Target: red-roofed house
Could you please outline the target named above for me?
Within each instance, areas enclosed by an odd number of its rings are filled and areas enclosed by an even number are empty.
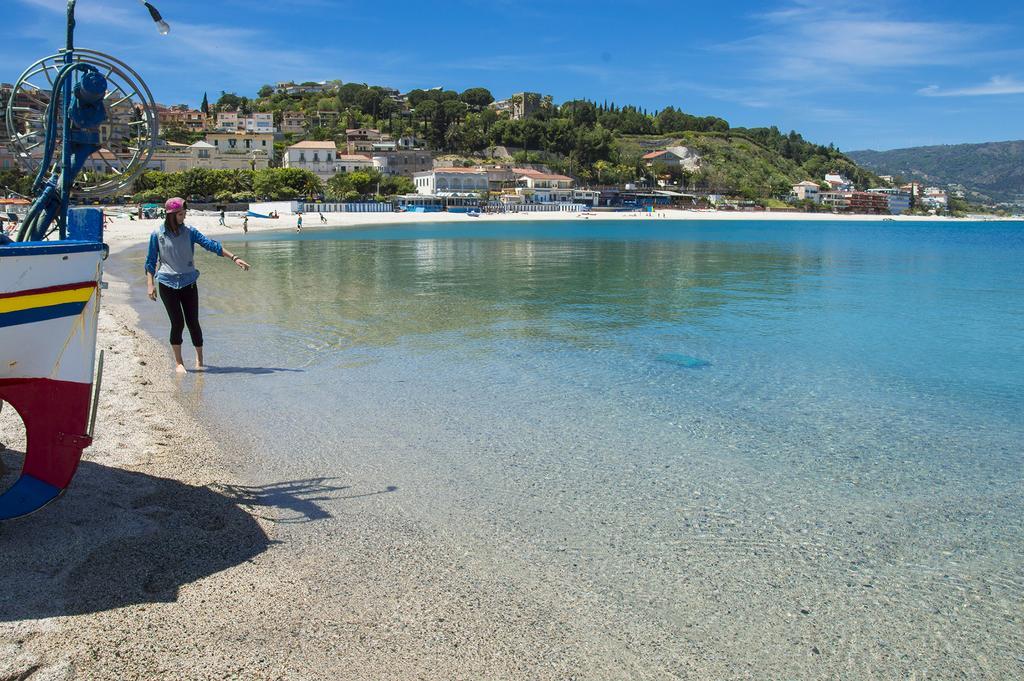
[[[519,186],[515,192],[524,197],[528,202],[539,203],[572,202],[573,198],[573,179],[564,175],[548,173],[532,169],[520,168],[512,168]]]

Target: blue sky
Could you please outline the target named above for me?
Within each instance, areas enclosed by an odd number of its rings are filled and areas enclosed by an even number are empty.
[[[889,3],[806,0],[714,3],[561,0],[548,3],[501,0],[446,0],[439,2],[316,0],[153,0],[173,28],[169,37],[161,38],[137,0],[79,0],[77,44],[109,53],[131,64],[147,80],[158,102],[198,104],[206,90],[214,101],[222,89],[252,96],[263,83],[330,79],[392,86],[404,90],[442,85],[457,90],[484,85],[498,98],[526,89],[553,95],[556,102],[583,97],[658,109],[672,104],[697,115],[718,115],[738,126],[772,125],[845,150],[1024,139],[1024,2],[893,0]],[[62,45],[64,0],[1,0],[5,40],[0,47],[0,81],[13,82],[25,66]]]

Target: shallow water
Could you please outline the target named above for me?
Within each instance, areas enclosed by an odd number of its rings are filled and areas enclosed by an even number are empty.
[[[634,676],[712,672],[719,675],[868,678],[914,675],[1002,678],[1024,673],[1024,467],[1024,228],[1018,223],[714,223],[570,221],[529,225],[468,220],[449,224],[263,235],[229,245],[255,267],[245,275],[200,255],[202,301],[210,375],[185,379],[181,393],[242,455],[236,462],[254,485],[327,477],[374,497],[379,510],[428,527],[485,569],[592,621],[580,630],[582,652],[603,650]],[[160,338],[167,333],[160,305],[139,303],[144,323]],[[352,501],[324,500],[316,505],[336,519]],[[309,506],[294,504],[280,519],[309,520]]]

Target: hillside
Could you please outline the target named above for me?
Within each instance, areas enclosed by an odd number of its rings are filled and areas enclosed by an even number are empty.
[[[314,125],[305,137],[332,139],[343,145],[347,128],[362,127],[378,129],[392,135],[416,136],[438,155],[459,157],[470,163],[484,162],[495,148],[515,149],[516,162],[543,162],[556,171],[569,173],[585,184],[613,184],[650,180],[652,175],[697,189],[714,190],[756,198],[787,196],[793,183],[809,179],[821,181],[827,171],[841,172],[863,188],[879,184],[877,176],[863,169],[833,147],[810,143],[794,130],[786,133],[775,127],[732,128],[726,120],[713,116],[696,116],[671,106],[656,112],[608,101],[574,100],[559,104],[539,95],[515,95],[513,104],[529,110],[521,119],[510,116],[507,108],[498,108],[486,87],[471,88],[461,93],[449,90],[414,90],[399,96],[396,90],[366,84],[333,82],[327,91],[294,95],[277,92],[269,85],[261,89],[256,100],[224,92],[212,109],[271,111],[279,121],[285,111],[301,111]],[[642,154],[671,146],[683,146],[700,157],[700,164],[682,171],[679,167],[649,167]],[[292,143],[301,137],[297,134],[281,144]],[[332,119],[324,112],[337,112]]]
[[[723,188],[751,198],[787,195],[794,183],[809,179],[820,181],[827,172],[837,172],[853,180],[858,187],[865,188],[883,184],[875,174],[857,166],[854,162],[836,150],[807,143],[794,133],[783,135],[775,128],[735,128],[725,132],[700,132],[690,131],[671,136],[649,135],[621,135],[616,140],[619,155],[630,158],[655,149],[680,146],[686,147],[700,157],[699,170],[687,177],[687,184],[710,188]]]
[[[959,184],[965,186],[968,200],[989,203],[1024,201],[1024,140],[1001,142],[917,147],[878,152],[871,150],[846,152],[851,159],[877,173],[899,175],[908,180],[913,179],[940,186]]]

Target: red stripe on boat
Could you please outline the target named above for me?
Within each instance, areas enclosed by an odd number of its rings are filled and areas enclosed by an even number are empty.
[[[94,279],[90,281],[26,290],[9,293],[0,293],[0,299],[23,296],[43,294],[91,287],[95,288],[98,284]]]
[[[76,472],[83,449],[92,442],[86,435],[91,395],[91,384],[38,378],[20,378],[16,379],[0,379],[0,398],[16,410],[23,419],[26,431],[27,449],[23,472],[61,489],[66,488]]]

